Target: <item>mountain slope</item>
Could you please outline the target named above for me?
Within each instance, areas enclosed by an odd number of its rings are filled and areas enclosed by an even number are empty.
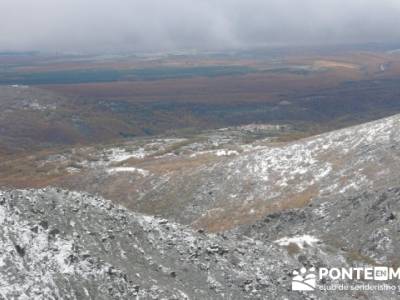
[[[261,143],[237,147],[235,151],[225,148],[214,152],[172,155],[154,159],[134,162],[130,167],[137,167],[146,172],[146,176],[140,176],[134,173],[124,172],[110,176],[100,168],[89,170],[81,176],[75,174],[67,186],[72,186],[93,192],[98,192],[134,210],[150,214],[158,214],[181,223],[189,224],[212,231],[218,231],[228,229],[240,224],[251,223],[268,214],[292,208],[305,206],[319,196],[337,195],[346,196],[384,187],[396,180],[400,164],[400,114],[380,120],[285,144]]]
[[[400,114],[396,116],[298,141],[283,147],[270,147],[233,159],[225,166],[219,165],[203,178],[208,178],[203,187],[212,183],[216,187],[213,193],[213,210],[204,212],[195,222],[202,226],[224,228],[226,222],[229,228],[231,218],[237,223],[249,222],[268,213],[292,207],[300,207],[309,203],[318,196],[335,195],[349,195],[385,186],[397,177],[400,166]],[[217,177],[222,180],[216,182]]]
[[[312,293],[290,291],[291,272],[304,266],[347,267],[357,265],[395,265],[400,261],[396,251],[399,242],[397,237],[400,193],[398,188],[352,198],[328,199],[317,199],[315,206],[271,215],[253,225],[240,227],[222,234],[207,234],[161,219],[130,212],[103,199],[86,194],[48,188],[40,190],[24,190],[4,191],[0,193],[0,238],[2,245],[0,255],[0,299],[170,299],[352,299],[356,297],[365,297],[369,299],[395,299],[395,294],[390,292],[350,292],[333,293],[316,290]]]
[[[281,256],[279,247],[273,244],[264,244],[252,239],[240,240],[232,235],[228,238],[222,235],[206,235],[162,219],[136,214],[115,206],[111,202],[85,194],[53,189],[37,190],[17,190],[0,193],[0,236],[2,243],[0,255],[0,298],[39,299],[132,299],[136,296],[142,299],[253,299],[260,298],[267,293],[271,295],[286,294],[285,288],[281,286],[285,277],[286,264],[293,260],[287,255],[281,261],[275,261],[275,257]],[[294,260],[292,265],[298,265]]]
[[[313,294],[290,292],[291,272],[304,266],[331,267],[369,266],[373,265],[400,266],[399,246],[400,184],[398,177],[400,146],[400,115],[381,120],[282,145],[273,144],[243,145],[236,149],[200,150],[186,143],[181,148],[195,149],[190,153],[177,151],[177,155],[161,154],[151,157],[144,151],[111,151],[116,162],[92,161],[80,174],[70,174],[75,180],[84,177],[102,183],[102,178],[108,178],[110,186],[118,180],[126,179],[135,190],[140,184],[142,195],[129,207],[213,231],[229,230],[219,233],[209,233],[161,218],[148,216],[117,206],[111,202],[90,194],[52,188],[33,190],[12,190],[0,192],[0,299],[56,299],[61,297],[75,299],[231,299],[348,299],[356,297],[371,299],[395,299],[398,295],[387,292],[346,292],[335,294],[316,290]],[[187,161],[177,169],[174,163]],[[165,167],[157,173],[154,165]]]

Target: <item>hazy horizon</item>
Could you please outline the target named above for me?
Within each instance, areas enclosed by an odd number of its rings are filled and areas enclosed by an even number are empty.
[[[306,0],[301,2],[294,0],[250,0],[246,1],[232,0],[205,0],[201,1],[187,0],[150,0],[146,1],[102,0],[61,0],[57,1],[45,0],[32,1],[26,0],[7,0],[0,3],[0,51],[14,51],[111,52],[115,51],[158,52],[191,49],[209,51],[267,46],[326,45],[331,44],[396,42],[400,40],[400,2],[393,0],[374,1],[370,0],[325,0]]]

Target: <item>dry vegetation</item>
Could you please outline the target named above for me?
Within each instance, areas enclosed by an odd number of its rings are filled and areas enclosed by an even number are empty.
[[[205,216],[201,217],[192,224],[196,228],[203,228],[210,232],[219,232],[231,229],[239,225],[253,223],[257,220],[261,219],[267,215],[283,211],[294,208],[301,208],[309,204],[313,198],[318,194],[318,190],[315,186],[310,188],[298,194],[286,195],[285,198],[273,199],[274,200],[266,199],[261,199],[248,204],[244,204],[246,203],[238,200],[239,206],[233,206],[228,209],[226,207],[216,208],[208,211]]]

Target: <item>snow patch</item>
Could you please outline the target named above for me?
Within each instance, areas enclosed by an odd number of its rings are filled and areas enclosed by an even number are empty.
[[[125,150],[127,149],[115,148],[111,148],[113,149],[109,149],[106,153],[106,155],[109,161],[114,162],[121,162],[131,158],[143,159],[146,155],[144,148],[140,148],[137,150],[132,152]]]
[[[230,150],[220,149],[222,150],[217,150],[215,153],[216,156],[224,156],[239,155],[239,152],[234,150]]]
[[[143,169],[132,167],[115,167],[107,170],[107,173],[113,175],[119,173],[124,173],[122,172],[129,173],[137,173],[144,177],[148,176],[151,173],[148,171]]]
[[[320,240],[313,236],[309,235],[302,235],[300,236],[288,237],[284,237],[280,239],[275,241],[275,243],[281,246],[288,246],[291,244],[295,244],[301,249],[302,249],[306,246],[314,246],[317,242],[321,241]]]

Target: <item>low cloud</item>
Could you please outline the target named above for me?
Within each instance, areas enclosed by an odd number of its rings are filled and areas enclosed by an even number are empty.
[[[95,52],[112,51],[160,51],[182,49],[195,49],[208,50],[275,45],[293,45],[339,43],[384,42],[397,42],[400,38],[400,1],[394,0],[202,0],[38,0],[2,0],[0,4],[0,50],[85,51]]]

